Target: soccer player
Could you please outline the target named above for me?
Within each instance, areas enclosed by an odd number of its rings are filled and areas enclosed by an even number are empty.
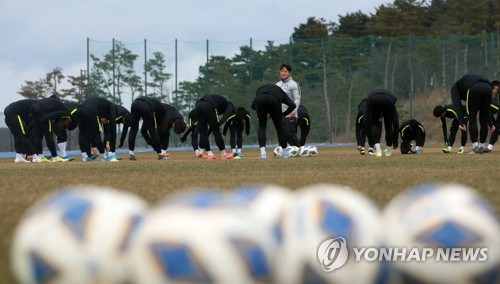
[[[167,150],[169,145],[170,135],[170,130],[173,129],[175,133],[179,134],[183,133],[186,129],[186,125],[181,114],[173,106],[163,103],[162,103],[165,113],[162,118],[157,120],[158,124],[157,129],[160,139],[161,147],[161,152],[162,156],[167,158],[170,156]],[[148,144],[151,145],[152,142],[147,129],[144,125],[141,129],[141,133]]]
[[[66,125],[70,124],[72,120],[70,117],[70,110],[65,106],[61,100],[55,96],[51,96],[40,100],[34,103],[31,107],[31,115],[33,118],[32,122],[33,126],[33,145],[35,150],[36,156],[33,157],[33,161],[44,162],[66,162],[69,160],[59,157],[57,154],[55,143],[53,136],[53,127],[54,123],[62,123]],[[50,151],[52,159],[47,159],[43,154],[43,147],[42,143],[44,136],[45,138],[46,144]]]
[[[241,159],[243,156],[242,152],[243,136],[243,130],[245,130],[245,134],[248,136],[250,132],[250,121],[251,117],[248,111],[243,107],[237,107],[234,115],[229,117],[227,121],[225,122],[222,134],[226,136],[228,129],[230,132],[230,145],[235,159]]]
[[[465,131],[469,130],[470,139],[474,150],[470,153],[482,154],[483,152],[485,142],[489,131],[491,133],[496,129],[490,118],[490,110],[492,87],[490,81],[485,77],[481,75],[471,74],[466,74],[452,85],[451,90],[452,103],[458,115],[459,121],[459,128]],[[461,104],[461,100],[465,101],[466,113],[462,113]],[[479,112],[480,128],[478,132],[477,118]],[[468,128],[466,124],[465,116],[468,116]],[[478,133],[479,135],[479,144],[478,141]]]
[[[116,125],[123,124],[123,126],[119,142],[118,148],[122,147],[126,138],[130,124],[131,118],[131,114],[129,110],[121,105],[115,104],[116,110],[116,117],[115,119]],[[105,146],[105,150],[108,157],[110,154],[110,144],[111,134],[110,125],[111,124],[107,123],[103,125],[104,129],[104,138],[103,143]],[[116,154],[115,152],[115,156],[117,160],[122,160]]]
[[[364,97],[358,105],[358,113],[356,117],[355,131],[356,135],[357,145],[357,149],[361,155],[365,155],[365,147],[364,149],[366,138],[368,138],[369,149],[368,152],[369,155],[374,155],[375,153],[373,149],[374,146],[371,134],[371,131],[366,131],[365,126],[364,120],[363,120],[365,112],[367,111],[367,102],[368,100]]]
[[[256,92],[256,96],[251,106],[251,108],[257,111],[257,116],[259,121],[258,136],[259,145],[261,154],[260,158],[264,159],[268,157],[265,150],[266,142],[266,135],[267,117],[269,116],[273,122],[277,133],[279,145],[282,147],[285,152],[283,154],[283,158],[288,158],[292,155],[286,151],[287,141],[283,126],[283,122],[282,118],[285,117],[293,111],[296,107],[295,103],[290,98],[280,87],[272,84],[265,84],[258,88]],[[282,103],[289,107],[284,111],[282,111]]]
[[[307,109],[304,105],[300,105],[298,108],[297,126],[300,128],[300,133],[301,131],[299,142],[300,146],[304,146],[306,143],[308,135],[310,131],[311,125],[311,120]]]
[[[452,147],[455,141],[456,135],[459,129],[459,121],[457,112],[451,104],[446,106],[438,105],[434,108],[433,113],[434,116],[440,118],[445,146],[446,147],[442,149],[443,153],[449,153],[452,151]],[[461,129],[461,145],[458,151],[458,154],[463,154],[465,147],[467,139],[467,131]],[[447,134],[447,129],[446,118],[451,118],[451,124],[449,137]],[[465,114],[465,106],[462,105],[462,110]]]
[[[116,144],[116,127],[117,109],[115,104],[105,98],[99,97],[89,97],[83,102],[76,109],[72,111],[72,115],[78,117],[79,133],[79,144],[83,161],[93,161],[98,157],[92,156],[91,147],[93,145],[97,147],[101,160],[105,161],[116,162],[118,160],[115,154]],[[105,131],[103,124],[109,124],[108,128],[109,134],[109,152],[107,156],[105,154],[105,148],[100,133]]]
[[[158,157],[158,160],[167,160],[168,156],[163,156],[161,146],[161,142],[158,130],[158,121],[162,120],[166,114],[166,110],[160,101],[157,99],[149,97],[139,97],[132,102],[131,109],[131,118],[130,131],[128,139],[129,149],[129,160],[137,160],[134,150],[135,150],[135,142],[137,134],[139,130],[139,123],[142,118],[143,124],[142,126],[148,134],[149,139],[148,143],[152,146]]]
[[[297,82],[292,79],[292,69],[291,65],[287,64],[282,64],[280,67],[280,80],[275,84],[283,90],[296,105],[295,109],[283,118],[283,124],[286,137],[287,141],[290,145],[300,147],[299,139],[297,137],[297,110],[300,105],[301,97],[301,91],[300,86]],[[284,104],[282,106],[282,112],[286,112],[288,106]]]
[[[34,99],[23,99],[10,104],[4,109],[5,123],[13,135],[14,139],[14,146],[16,153],[15,162],[30,162],[35,152],[34,147],[30,139],[29,127],[30,123],[30,111],[33,104],[38,101]]]
[[[182,137],[180,139],[182,143],[186,142],[187,138],[187,137],[191,132],[191,144],[195,153],[195,154],[198,158],[202,158],[203,154],[201,153],[203,153],[199,147],[198,139],[199,135],[198,128],[198,122],[194,115],[194,113],[192,109],[188,115],[189,121],[188,120],[189,127],[184,133]]]
[[[500,91],[499,89],[500,87],[500,81],[496,80],[492,82],[492,97],[490,106],[490,110],[492,115],[492,120],[494,121],[495,129],[493,133],[492,133],[490,137],[489,144],[483,151],[484,153],[488,153],[492,151],[494,145],[498,139],[498,135],[500,131],[500,121],[498,113],[499,113],[500,103],[499,95]],[[497,114],[497,117],[495,119],[494,114]]]
[[[54,134],[56,134],[57,144],[60,153],[60,157],[69,161],[73,161],[75,158],[67,154],[66,149],[67,149],[68,131],[75,130],[78,125],[78,121],[76,117],[72,115],[72,122],[67,126],[60,123],[54,129]],[[70,112],[78,107],[78,103],[74,102],[63,102]]]
[[[396,149],[398,145],[399,116],[395,105],[397,101],[397,99],[390,91],[382,89],[377,89],[369,92],[367,99],[367,109],[364,115],[365,131],[371,131],[373,141],[375,148],[375,156],[380,157],[382,156],[380,143],[382,130],[382,117],[384,120],[385,134],[386,144],[385,155],[390,157],[392,145]]]
[[[210,160],[217,160],[217,158],[210,149],[210,146],[208,136],[208,129],[211,129],[216,143],[219,149],[222,160],[233,159],[233,153],[226,153],[224,140],[221,133],[220,128],[221,125],[226,122],[229,117],[234,114],[234,107],[232,103],[222,96],[217,94],[210,94],[204,96],[196,102],[194,110],[194,116],[198,119],[198,123],[200,139],[200,146],[202,155]],[[207,155],[203,155],[203,151],[207,151]],[[223,116],[219,119],[220,114]]]
[[[425,137],[426,135],[424,127],[420,122],[414,119],[409,120],[405,121],[401,124],[399,131],[401,138],[401,143],[400,148],[401,154],[421,154],[423,150],[425,143]],[[415,141],[415,150],[412,149],[411,141]]]

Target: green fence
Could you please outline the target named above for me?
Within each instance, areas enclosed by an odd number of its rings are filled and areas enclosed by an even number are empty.
[[[226,96],[237,105],[249,107],[257,87],[264,83],[275,83],[279,78],[279,64],[286,62],[293,66],[293,77],[302,87],[302,104],[308,107],[314,124],[310,136],[310,142],[354,142],[354,119],[356,115],[358,102],[373,88],[385,88],[394,92],[399,99],[398,105],[401,120],[415,118],[429,124],[438,123],[428,115],[433,104],[450,102],[449,88],[455,80],[467,73],[480,73],[492,79],[498,78],[500,41],[498,35],[488,34],[479,36],[461,36],[451,35],[427,37],[406,36],[402,37],[325,38],[309,40],[298,40],[286,39],[271,41],[253,40],[227,42],[215,41],[174,41],[162,43],[145,40],[134,43],[126,43],[114,40],[104,42],[88,39],[88,67],[90,94],[104,95],[128,107],[133,98],[143,95],[156,96],[168,103],[173,104],[185,115],[189,112],[197,98],[207,93],[218,93]],[[159,58],[163,59],[156,69],[165,76],[158,76],[147,70],[148,62]],[[247,139],[248,143],[256,142],[255,132]],[[107,75],[100,69],[101,65],[107,67]],[[104,62],[108,59],[108,65],[95,64]],[[97,81],[93,75],[100,72]]]

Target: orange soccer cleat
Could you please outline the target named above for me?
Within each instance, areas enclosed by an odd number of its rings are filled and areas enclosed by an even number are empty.
[[[221,159],[224,160],[231,159],[235,156],[234,155],[230,153],[222,156],[221,155]]]

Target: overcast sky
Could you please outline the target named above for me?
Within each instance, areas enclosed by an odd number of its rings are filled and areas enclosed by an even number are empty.
[[[299,25],[306,22],[309,17],[323,18],[328,22],[333,21],[338,22],[338,15],[360,11],[366,14],[375,13],[375,9],[381,5],[394,2],[383,0],[290,0],[286,1],[266,0],[243,1],[239,0],[178,0],[174,1],[162,0],[87,0],[83,1],[61,0],[0,0],[0,113],[10,103],[23,98],[17,93],[25,81],[36,81],[42,78],[56,67],[62,67],[64,75],[78,76],[81,69],[86,69],[86,38],[101,41],[110,41],[114,39],[124,42],[140,42],[145,39],[156,42],[189,41],[236,41],[252,39],[277,41],[289,38]]]

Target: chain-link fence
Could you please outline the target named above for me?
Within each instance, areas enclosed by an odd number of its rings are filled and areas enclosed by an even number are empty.
[[[134,43],[125,43],[117,40],[101,41],[87,39],[87,95],[105,96],[129,108],[132,100],[139,96],[155,96],[177,107],[186,117],[197,98],[208,93],[216,93],[227,96],[234,104],[249,108],[258,87],[265,83],[274,83],[279,80],[279,66],[284,62],[293,66],[293,78],[300,83],[302,90],[302,103],[308,108],[311,115],[312,127],[308,143],[354,142],[354,119],[357,113],[357,104],[374,88],[384,88],[390,90],[398,97],[398,107],[401,121],[412,118],[419,120],[426,126],[429,140],[440,141],[439,121],[432,116],[431,111],[434,105],[451,102],[449,89],[456,80],[466,73],[476,73],[484,75],[492,80],[499,78],[500,56],[500,36],[495,33],[475,36],[448,35],[419,37],[414,36],[345,38],[330,37],[307,40],[284,39],[271,41],[250,39],[242,41],[187,41],[155,42],[147,40]],[[251,135],[245,138],[245,144],[257,144],[256,131],[251,131]],[[252,124],[255,130],[258,122],[254,117]],[[268,135],[271,143],[275,143],[275,137]]]
[[[158,92],[148,85],[151,80],[144,68],[155,53],[162,53],[164,57],[164,72],[170,76],[164,83],[166,87],[162,89],[164,101],[175,104],[185,115],[193,105],[197,97],[207,93],[218,93],[226,96],[238,105],[249,106],[259,84],[277,82],[279,65],[285,62],[294,66],[293,78],[301,84],[303,96],[302,102],[311,112],[314,125],[310,138],[316,142],[353,141],[354,118],[357,112],[357,104],[373,88],[385,88],[393,91],[400,100],[399,105],[402,120],[412,118],[420,119],[425,123],[428,118],[422,114],[429,110],[430,104],[450,102],[449,89],[453,82],[466,73],[480,73],[492,79],[498,78],[499,62],[499,35],[490,34],[477,36],[461,36],[451,35],[428,37],[405,36],[392,38],[371,36],[360,38],[338,38],[332,37],[308,40],[285,39],[276,41],[263,41],[253,40],[228,42],[208,41],[186,42],[177,40],[166,43],[145,41],[138,43],[118,43],[138,56],[134,61],[134,72],[139,75],[142,87],[133,94],[124,88],[118,93],[107,93],[128,107],[132,98]],[[89,39],[89,54],[101,58],[112,51],[118,41],[99,42]],[[87,72],[92,73],[95,63],[91,58]],[[184,82],[195,82],[194,86]]]

